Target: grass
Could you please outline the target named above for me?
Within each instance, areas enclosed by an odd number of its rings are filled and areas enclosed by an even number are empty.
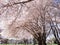
[[[1,45],[26,45],[24,44],[0,44]],[[46,44],[49,45],[58,45],[56,44]],[[29,45],[34,45],[32,44],[26,44]],[[37,44],[36,43],[36,45],[37,45]]]
[[[46,44],[49,45],[58,45],[56,44]]]

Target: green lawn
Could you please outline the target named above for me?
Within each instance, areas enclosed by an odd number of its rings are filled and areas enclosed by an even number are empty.
[[[46,44],[49,45],[58,45],[56,44]]]
[[[1,45],[26,45],[24,44],[0,44]],[[46,44],[49,45],[58,45],[56,44]],[[32,44],[26,44],[29,45],[34,45]],[[36,45],[37,45],[37,44],[36,43]]]

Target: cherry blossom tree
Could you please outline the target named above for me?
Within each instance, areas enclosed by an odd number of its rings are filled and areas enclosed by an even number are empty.
[[[38,45],[46,45],[46,29],[47,31],[46,25],[47,27],[46,23],[52,24],[50,23],[52,22],[51,18],[52,20],[51,16],[48,15],[50,15],[50,11],[52,7],[50,6],[56,7],[52,5],[52,0],[5,0],[7,1],[1,0],[0,3],[1,1],[0,6],[0,19],[3,24],[4,24],[3,27],[4,30],[3,30],[2,34],[1,32],[2,36],[5,36],[7,38],[12,38],[19,39],[23,37],[26,37],[24,36],[21,37],[22,33],[26,31],[30,32],[28,34],[30,33],[38,42]],[[52,30],[56,30],[54,29],[52,28]],[[52,27],[51,25],[49,26]]]

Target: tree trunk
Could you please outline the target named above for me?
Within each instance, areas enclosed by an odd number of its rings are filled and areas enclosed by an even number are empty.
[[[42,40],[40,40],[39,42],[38,40],[38,45],[46,45],[46,43],[42,43]]]
[[[42,37],[42,41],[43,45],[47,45],[46,42],[46,34],[44,33]]]
[[[45,40],[43,40],[43,45],[47,45]]]
[[[42,45],[42,40],[40,40],[39,42],[38,40],[38,45]]]
[[[57,44],[60,45],[60,43]]]
[[[38,39],[38,45],[46,45],[46,38],[44,41],[43,37],[42,37]]]

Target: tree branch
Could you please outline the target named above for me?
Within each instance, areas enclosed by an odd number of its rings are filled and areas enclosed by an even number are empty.
[[[32,1],[34,0],[29,0],[27,1],[20,2],[16,2],[12,4],[7,3],[9,4],[5,5],[1,6],[4,8],[5,7],[9,7],[14,5],[21,4],[27,3]]]

